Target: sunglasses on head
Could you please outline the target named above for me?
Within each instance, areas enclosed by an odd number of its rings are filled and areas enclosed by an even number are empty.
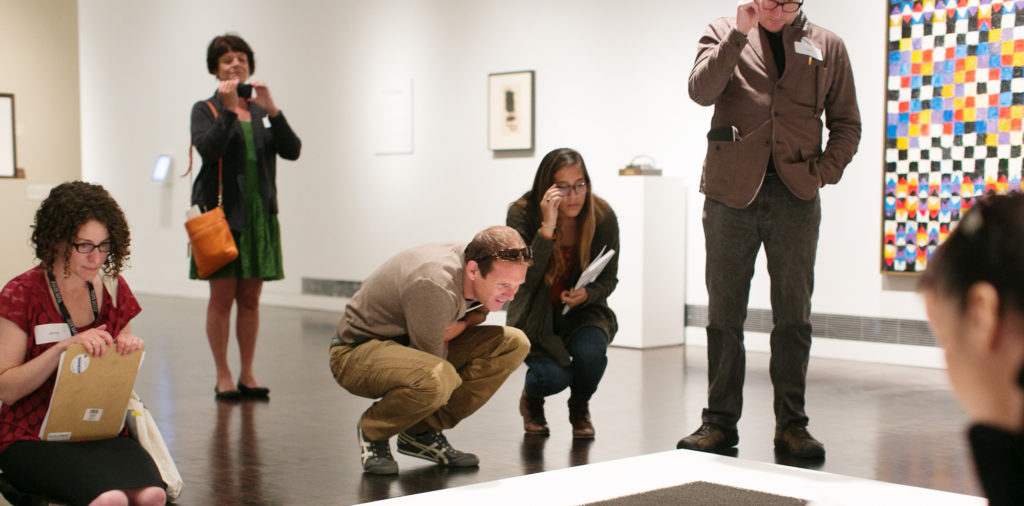
[[[527,261],[532,259],[532,251],[529,247],[522,248],[509,248],[503,249],[491,254],[475,260],[478,262],[487,258],[497,258],[501,260],[514,261],[522,259]]]

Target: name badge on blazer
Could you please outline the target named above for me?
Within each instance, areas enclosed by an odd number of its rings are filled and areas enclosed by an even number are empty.
[[[271,123],[269,119],[269,116],[263,116],[262,121],[264,128],[271,128]]]
[[[35,326],[34,331],[34,337],[37,345],[55,343],[71,337],[70,329],[66,323],[54,323],[50,324],[43,324]]]
[[[812,59],[820,61],[823,61],[823,57],[822,53],[809,38],[803,37],[801,40],[794,43],[794,49],[796,53],[808,56]]]

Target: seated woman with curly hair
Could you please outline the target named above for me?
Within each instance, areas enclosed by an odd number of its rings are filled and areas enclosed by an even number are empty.
[[[49,406],[61,354],[72,344],[81,344],[93,357],[109,353],[128,354],[143,348],[143,341],[132,333],[129,321],[142,310],[124,280],[119,275],[129,255],[130,236],[123,211],[102,186],[81,182],[68,182],[55,187],[36,212],[32,239],[39,264],[8,282],[0,293],[0,464],[5,479],[21,492],[75,505],[163,505],[166,501],[165,485],[151,456],[133,438],[125,436],[84,442],[52,442],[39,440],[40,428]],[[102,276],[118,278],[116,293],[106,291]]]

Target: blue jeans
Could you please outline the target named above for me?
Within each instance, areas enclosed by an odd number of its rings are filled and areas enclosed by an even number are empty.
[[[579,329],[569,340],[567,348],[573,362],[564,368],[549,356],[529,356],[524,360],[528,367],[525,383],[526,393],[537,400],[560,392],[571,386],[571,396],[578,399],[589,400],[596,390],[607,366],[607,355],[608,339],[604,331],[597,327],[589,326]]]

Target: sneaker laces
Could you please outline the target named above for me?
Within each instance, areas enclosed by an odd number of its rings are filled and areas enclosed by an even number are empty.
[[[389,443],[387,439],[380,441],[374,441],[367,438],[360,429],[360,442],[363,458],[379,458],[392,459],[392,456]]]
[[[370,448],[372,452],[374,457],[390,459],[393,458],[391,452],[390,446],[387,440],[383,441],[370,441]]]
[[[429,436],[432,441],[431,445],[436,447],[446,453],[449,453],[455,455],[461,455],[461,452],[453,448],[447,440],[443,433],[431,430]]]

